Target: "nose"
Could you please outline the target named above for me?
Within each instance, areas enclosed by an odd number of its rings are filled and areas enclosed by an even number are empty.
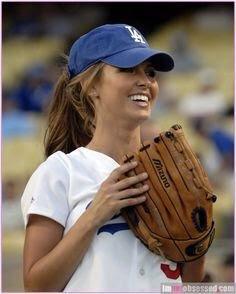
[[[151,82],[149,78],[145,72],[146,71],[140,70],[137,75],[137,83],[136,81],[137,86],[141,87],[150,88],[151,84]]]

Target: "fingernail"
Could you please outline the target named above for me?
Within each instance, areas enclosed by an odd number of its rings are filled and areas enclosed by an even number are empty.
[[[149,175],[145,172],[143,173],[142,174],[143,177],[147,177]]]
[[[143,189],[145,189],[149,188],[149,187],[146,183],[144,186],[143,184]]]

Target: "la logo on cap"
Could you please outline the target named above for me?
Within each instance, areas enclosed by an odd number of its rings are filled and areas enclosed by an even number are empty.
[[[142,35],[137,32],[136,29],[130,26],[127,25],[124,27],[128,29],[130,33],[132,38],[133,38],[135,42],[144,43],[144,44],[146,43],[143,38]]]

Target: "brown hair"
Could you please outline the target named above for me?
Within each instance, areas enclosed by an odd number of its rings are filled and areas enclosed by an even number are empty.
[[[104,63],[101,62],[92,66],[84,72],[71,79],[69,78],[69,74],[66,65],[56,84],[53,97],[49,109],[48,122],[48,126],[46,130],[44,139],[45,153],[46,157],[57,151],[62,151],[65,153],[69,153],[79,147],[87,145],[91,139],[95,128],[94,122],[95,118],[95,108],[92,100],[88,93],[95,81],[99,80]],[[83,80],[83,87],[82,89],[81,82]]]

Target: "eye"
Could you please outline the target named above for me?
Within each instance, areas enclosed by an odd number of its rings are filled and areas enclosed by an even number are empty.
[[[149,77],[154,78],[156,78],[157,74],[157,71],[153,68],[148,68],[146,71],[146,73]]]

